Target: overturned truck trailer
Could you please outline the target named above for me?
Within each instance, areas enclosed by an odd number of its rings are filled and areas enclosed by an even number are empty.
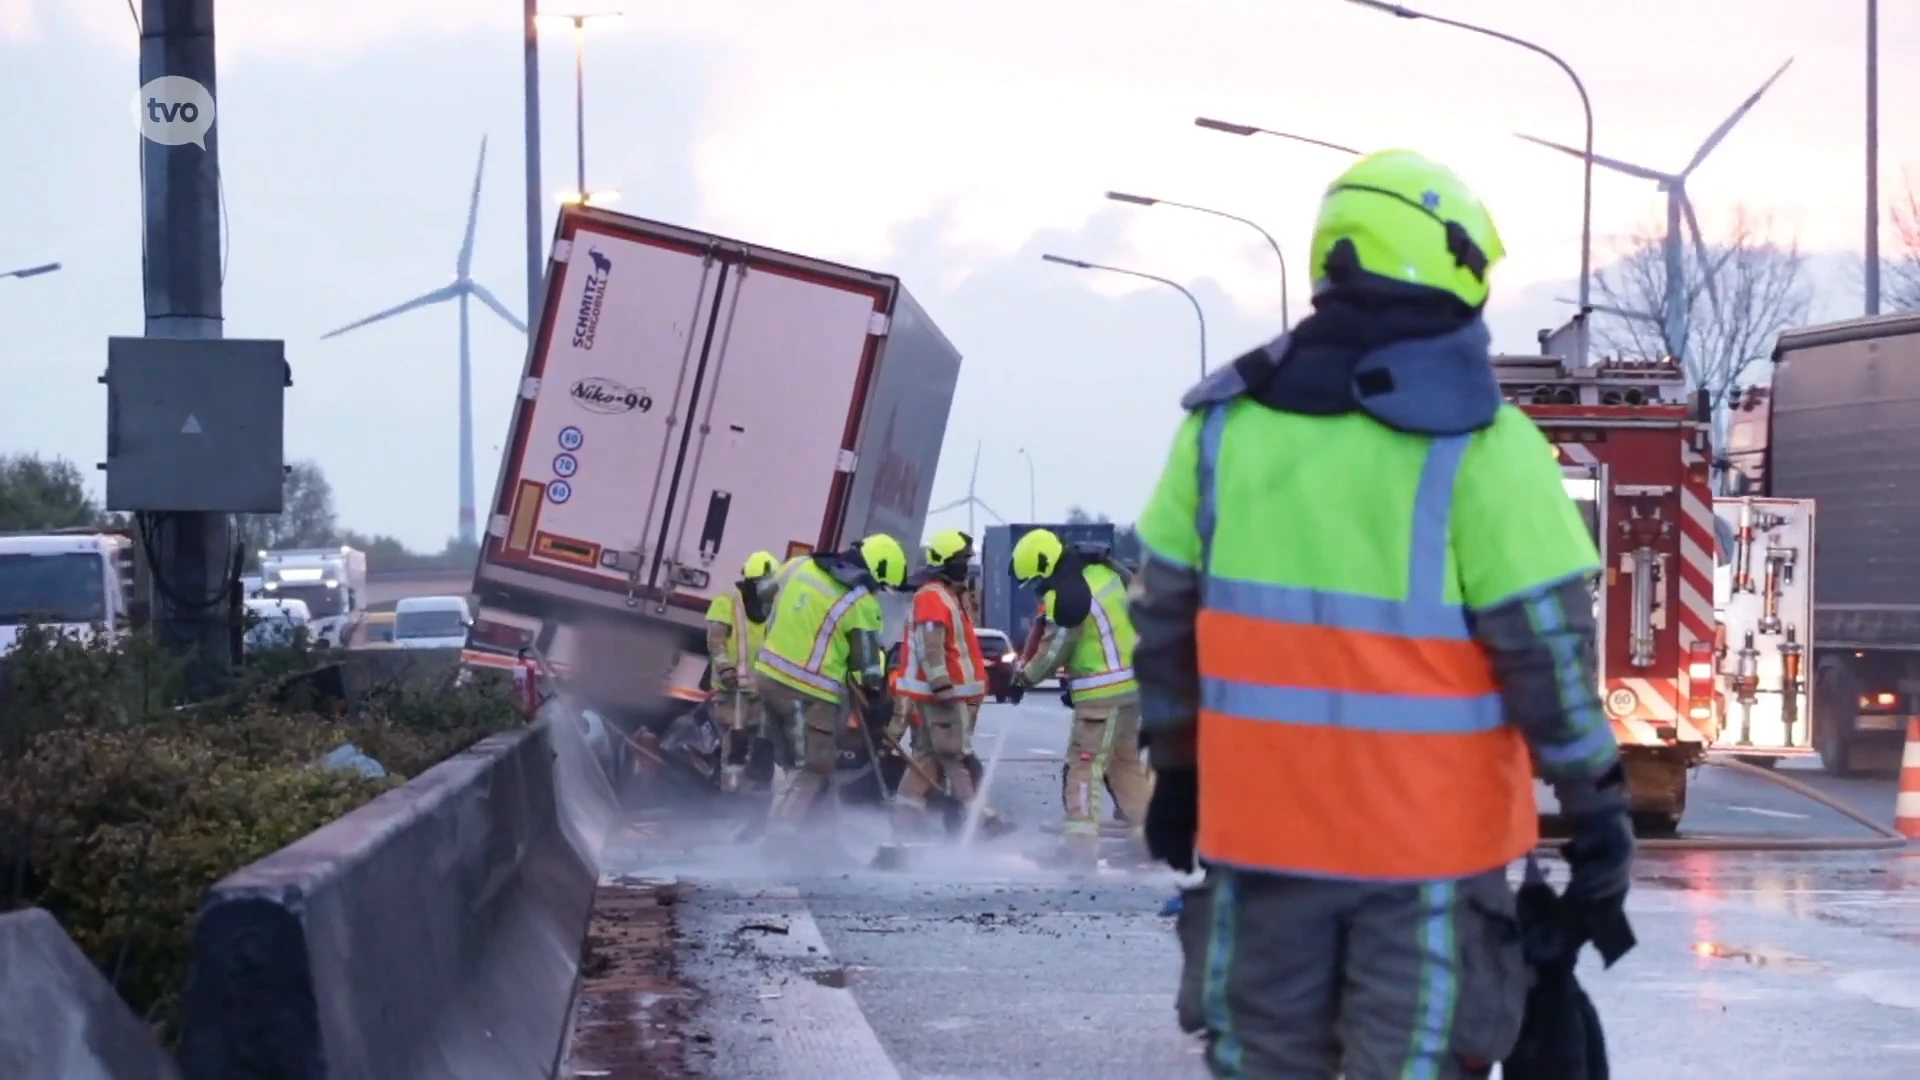
[[[887,531],[910,547],[920,539],[961,357],[898,278],[590,207],[569,206],[559,216],[542,312],[531,338],[473,587],[482,608],[473,641],[503,640],[496,627],[550,655],[582,695],[623,724],[657,724],[703,696],[704,615],[714,595],[733,589],[746,556],[761,548],[780,556],[833,549],[870,532]]]

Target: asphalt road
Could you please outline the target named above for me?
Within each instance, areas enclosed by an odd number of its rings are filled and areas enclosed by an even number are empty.
[[[698,990],[688,1030],[689,1075],[734,1078],[959,1080],[966,1078],[1204,1077],[1197,1046],[1173,1024],[1172,997],[1180,963],[1169,921],[1157,914],[1177,885],[1169,870],[1108,867],[1076,877],[1050,860],[1057,840],[1037,825],[1057,822],[1066,711],[1042,697],[986,710],[979,751],[990,758],[998,734],[1004,756],[991,786],[992,801],[1024,823],[1020,832],[965,850],[924,848],[901,869],[873,870],[867,864],[890,830],[871,812],[842,815],[835,850],[802,854],[732,843],[730,826],[717,821],[646,822],[628,830],[603,867],[609,879],[677,881],[682,894],[674,915],[679,976]],[[1607,1023],[1615,1076],[1629,1080],[1778,1080],[1833,1077],[1879,1080],[1920,1076],[1920,857],[1903,853],[1789,854],[1707,852],[1644,852],[1630,906],[1641,945],[1615,969],[1582,974]],[[1858,836],[1863,830],[1763,779],[1708,769],[1699,773],[1683,835]],[[1842,781],[1791,769],[1787,772],[1890,820],[1892,781]]]

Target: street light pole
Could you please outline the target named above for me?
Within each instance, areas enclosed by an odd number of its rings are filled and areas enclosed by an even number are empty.
[[[1586,366],[1590,339],[1584,317],[1590,313],[1592,194],[1594,146],[1594,122],[1590,99],[1582,80],[1566,61],[1553,52],[1532,42],[1489,28],[1429,14],[1382,0],[1349,0],[1349,2],[1388,13],[1403,19],[1429,21],[1499,40],[1528,50],[1549,60],[1561,69],[1573,83],[1582,104],[1585,124],[1580,270],[1578,297],[1582,320],[1580,332],[1580,365]]]
[[[0,272],[0,279],[9,278],[27,278],[55,272],[61,269],[62,264],[58,262],[48,263],[4,272]]]
[[[588,12],[543,14],[539,17],[570,23],[574,32],[576,88],[576,186],[574,190],[575,201],[587,204],[594,201],[586,183],[584,106],[585,86],[584,56],[586,37],[586,24],[592,19],[617,19],[623,14],[618,11],[607,10]]]
[[[1275,238],[1259,224],[1247,218],[1207,207],[1168,200],[1113,191],[1108,191],[1105,196],[1111,200],[1141,206],[1161,205],[1184,209],[1241,223],[1253,229],[1263,237],[1271,248],[1279,263],[1281,279],[1282,330],[1290,329],[1288,268],[1282,249]]]
[[[1105,271],[1155,282],[1173,288],[1186,297],[1192,306],[1198,319],[1200,339],[1200,372],[1203,380],[1207,373],[1206,327],[1203,309],[1194,294],[1185,287],[1171,279],[1128,269],[1068,258],[1052,254],[1042,254],[1043,260],[1080,269]]]
[[[1866,103],[1866,223],[1864,276],[1865,286],[1865,315],[1879,315],[1881,296],[1879,239],[1878,144],[1878,127],[1877,0],[1867,0],[1866,25],[1867,38],[1866,57],[1867,98]]]
[[[1035,470],[1032,456],[1026,448],[1022,447],[1017,450],[1018,455],[1025,459],[1029,473],[1029,521],[1037,521]]]
[[[1197,127],[1224,133],[1242,136],[1262,134],[1338,151],[1355,156],[1362,156],[1362,152],[1353,148],[1315,138],[1249,125],[1239,124],[1200,116],[1193,121]]]
[[[526,259],[527,319],[530,325],[537,325],[541,309],[541,295],[544,283],[543,266],[541,152],[537,21],[539,0],[523,0],[523,65],[525,182],[526,186]]]

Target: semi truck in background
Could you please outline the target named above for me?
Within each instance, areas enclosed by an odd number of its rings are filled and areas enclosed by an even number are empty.
[[[1020,584],[1013,576],[1011,562],[1013,548],[1026,533],[1043,528],[1053,531],[1066,544],[1088,544],[1113,549],[1116,542],[1116,526],[1108,521],[1082,523],[1033,523],[988,525],[981,543],[980,595],[980,625],[999,630],[1024,654],[1022,643],[1028,642],[1039,611],[1040,601],[1032,586]]]
[[[144,607],[137,602],[143,591],[136,586],[137,564],[134,539],[127,529],[72,529],[32,533],[0,533],[0,656],[12,650],[24,625],[41,625],[85,640],[98,632],[116,637],[146,620]]]
[[[567,206],[558,218],[545,293],[517,394],[472,592],[480,604],[472,639],[553,640],[562,625],[571,685],[624,726],[661,724],[703,695],[705,613],[713,596],[733,589],[746,556],[763,548],[780,557],[839,548],[873,531],[890,533],[911,552],[919,545],[960,366],[960,355],[898,278],[592,207]],[[889,629],[897,635],[903,612],[890,603]]]
[[[1799,635],[1801,678],[1812,685],[1797,739],[1811,741],[1828,773],[1844,775],[1896,765],[1909,717],[1920,714],[1920,466],[1920,313],[1856,319],[1787,331],[1776,344],[1771,388],[1749,388],[1734,403],[1724,459],[1727,496],[1750,499],[1748,559],[1758,561],[1763,602],[1767,574],[1789,573],[1811,593],[1811,632]],[[1757,526],[1795,515],[1810,519],[1813,509],[1819,513],[1819,533],[1798,538],[1813,550],[1788,567],[1785,554],[1767,555],[1796,545],[1767,540]],[[1755,567],[1735,565],[1732,571],[1752,575]]]
[[[365,552],[344,545],[324,548],[285,549],[259,552],[261,599],[304,601],[310,616],[308,631],[314,644],[342,647],[348,625],[367,608],[367,561]]]

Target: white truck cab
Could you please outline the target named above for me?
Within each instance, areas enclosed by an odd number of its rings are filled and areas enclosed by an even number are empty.
[[[458,595],[403,598],[396,603],[392,642],[398,647],[432,649],[446,648],[461,649],[467,645],[468,632],[474,620],[467,598]]]
[[[118,638],[131,626],[134,595],[134,558],[131,538],[108,531],[65,532],[0,534],[0,655],[12,650],[23,626],[38,624],[87,640],[101,632]]]
[[[260,598],[299,601],[306,605],[312,620],[309,630],[315,645],[341,646],[347,626],[367,605],[367,562],[365,552],[346,546],[326,548],[260,551]]]

